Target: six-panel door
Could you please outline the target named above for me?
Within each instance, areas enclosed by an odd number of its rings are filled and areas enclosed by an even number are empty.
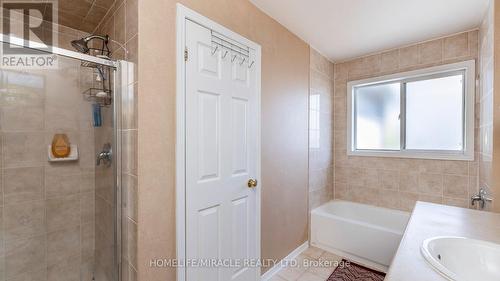
[[[258,259],[257,218],[257,191],[247,186],[248,180],[256,177],[257,167],[257,103],[255,71],[244,58],[220,48],[215,51],[210,30],[187,19],[186,26],[186,45],[189,55],[186,67],[186,233],[187,281],[221,281],[236,280],[255,281],[257,276],[257,268],[247,263]],[[253,56],[252,49],[249,56]]]

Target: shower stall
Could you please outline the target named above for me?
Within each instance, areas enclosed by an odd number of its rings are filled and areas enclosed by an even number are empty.
[[[0,281],[22,280],[107,281],[120,281],[123,251],[122,242],[128,240],[122,228],[122,215],[126,200],[122,191],[122,169],[132,166],[122,148],[122,108],[130,106],[128,96],[132,96],[133,64],[125,61],[117,61],[65,49],[53,47],[52,54],[57,62],[57,67],[45,69],[0,68],[0,192]],[[64,136],[69,154],[64,157],[55,157],[52,147],[57,136]],[[1,45],[7,44],[23,46],[22,41],[6,41],[4,36]]]

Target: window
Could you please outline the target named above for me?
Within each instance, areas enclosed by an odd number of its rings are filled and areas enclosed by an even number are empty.
[[[474,134],[474,108],[475,64],[474,60],[376,78],[350,82],[348,84],[348,154],[352,155],[461,160],[473,160]]]
[[[320,149],[320,96],[321,95],[317,94],[310,95],[309,122],[309,139],[310,143],[309,144],[311,149]]]

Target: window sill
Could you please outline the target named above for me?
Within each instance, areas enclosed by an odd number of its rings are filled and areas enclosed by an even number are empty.
[[[442,160],[465,161],[474,161],[474,154],[471,152],[452,152],[438,151],[440,152],[432,151],[417,151],[395,151],[359,150],[348,150],[347,153],[348,156],[374,157],[402,158],[424,159],[433,160]]]

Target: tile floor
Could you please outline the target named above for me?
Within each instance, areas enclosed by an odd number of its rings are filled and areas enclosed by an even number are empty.
[[[284,268],[269,280],[272,281],[325,281],[331,274],[334,270],[336,266],[335,265],[342,260],[342,257],[333,254],[314,247],[310,247],[302,253],[296,258],[297,264],[301,265],[300,266]],[[312,266],[308,267],[303,265],[305,260],[312,261],[331,261],[329,262],[335,266],[328,267],[326,266]]]

